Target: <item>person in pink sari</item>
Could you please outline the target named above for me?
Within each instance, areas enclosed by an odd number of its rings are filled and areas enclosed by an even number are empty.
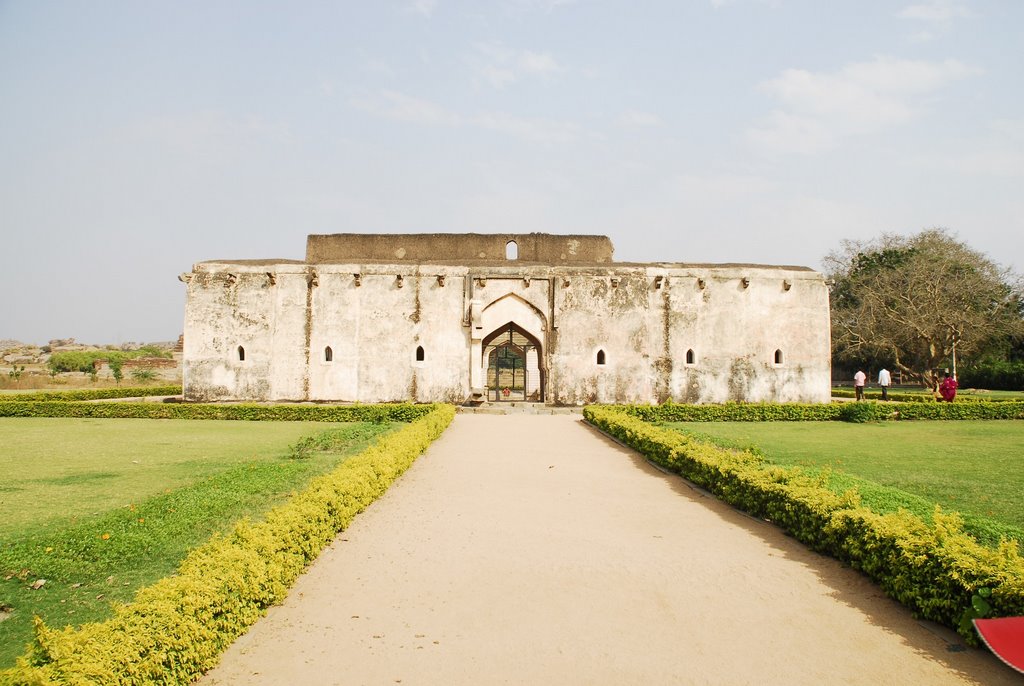
[[[953,402],[957,392],[958,384],[955,378],[946,373],[939,387],[939,393],[943,401],[948,402]]]

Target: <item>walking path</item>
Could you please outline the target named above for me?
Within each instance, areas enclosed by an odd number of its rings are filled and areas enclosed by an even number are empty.
[[[662,473],[570,415],[459,415],[448,430],[379,501],[358,517],[297,583],[288,598],[233,645],[204,684],[798,684],[1021,684],[1018,676],[982,649],[957,650],[955,634],[918,623],[862,576],[810,551],[766,523],[748,517]]]

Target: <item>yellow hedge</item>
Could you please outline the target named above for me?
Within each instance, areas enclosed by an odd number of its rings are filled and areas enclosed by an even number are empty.
[[[286,504],[270,511],[262,522],[241,521],[229,535],[214,538],[188,555],[176,574],[139,591],[133,603],[116,608],[112,619],[75,628],[53,629],[37,620],[35,641],[15,667],[0,674],[0,685],[83,684],[152,684],[189,683],[217,663],[221,652],[250,627],[270,606],[282,600],[298,575],[352,519],[385,491],[444,430],[454,417],[454,407],[440,404],[437,409],[390,434],[331,473],[318,478]]]

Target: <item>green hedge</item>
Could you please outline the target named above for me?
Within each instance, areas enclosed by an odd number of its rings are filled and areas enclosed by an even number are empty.
[[[961,393],[956,396],[955,403],[985,403],[1020,402],[1017,398],[1001,396],[980,396]],[[933,403],[937,402],[931,393],[912,393],[893,391],[888,394],[889,401],[898,402],[914,402]],[[831,394],[832,398],[855,398],[855,391],[843,389],[832,389]],[[869,400],[881,400],[881,391],[865,390],[864,397]],[[967,387],[967,383],[961,385]],[[971,389],[977,386],[970,386]]]
[[[985,388],[995,390],[1004,390],[1019,391],[1024,390],[1024,361],[995,361],[971,365],[960,368],[959,379],[964,386],[975,388]]]
[[[70,390],[66,391],[45,391],[29,393],[8,393],[0,394],[0,402],[36,402],[57,401],[68,402],[104,399],[155,396],[173,396],[182,394],[182,386],[180,384],[157,386]]]
[[[188,555],[176,574],[140,591],[132,604],[116,608],[112,619],[75,628],[53,629],[37,620],[35,640],[15,668],[0,673],[0,683],[6,686],[36,684],[147,684],[190,683],[217,662],[222,651],[264,614],[267,608],[283,599],[294,580],[331,540],[377,497],[442,433],[454,417],[454,407],[440,404],[403,429],[387,436],[331,473],[318,478],[286,504],[270,511],[262,522],[241,521],[229,535],[214,538]]]
[[[855,490],[839,496],[826,487],[822,477],[811,477],[798,469],[772,465],[752,453],[726,450],[650,424],[618,408],[594,405],[583,410],[587,421],[648,457],[653,462],[679,474],[731,504],[754,515],[769,520],[815,550],[830,555],[868,574],[892,597],[909,607],[918,615],[956,629],[969,641],[975,641],[969,620],[980,595],[988,594],[989,616],[1024,616],[1024,563],[1016,541],[1005,542],[993,549],[979,544],[963,531],[958,513],[944,514],[937,508],[931,525],[905,510],[881,515],[862,506]]]
[[[627,413],[647,421],[752,421],[822,421],[838,419],[842,406],[838,404],[757,403],[739,403],[729,402],[722,404],[682,404],[668,403],[661,405],[641,405],[619,406]]]
[[[945,403],[901,403],[898,407],[892,408],[894,418],[910,420],[917,419],[958,420],[1013,419],[1024,419],[1024,401],[1007,401],[1003,402]],[[888,404],[882,403],[872,403],[878,406],[888,408]]]
[[[393,421],[412,421],[434,410],[435,405],[417,405],[406,403],[363,405],[236,405],[167,403],[124,403],[19,402],[15,403],[0,403],[0,417],[138,418],[157,419],[240,420],[259,421],[312,421],[335,422],[366,421],[374,422]]]
[[[888,401],[903,402],[928,402],[932,403],[936,402],[934,396],[930,394],[892,391],[888,393]],[[832,389],[831,394],[832,398],[838,398],[851,399],[856,397],[855,391],[843,389]],[[881,391],[865,390],[864,397],[870,400],[881,400]],[[989,399],[978,399],[986,401]]]
[[[679,404],[618,406],[623,412],[649,422],[663,422],[742,421],[747,422],[776,421],[821,421],[838,420],[855,422],[908,419],[1024,419],[1024,401],[1008,401],[995,403],[879,403],[873,402],[814,404],[776,403],[733,403],[698,405]]]

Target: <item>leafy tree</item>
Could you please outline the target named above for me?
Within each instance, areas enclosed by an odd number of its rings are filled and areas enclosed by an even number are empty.
[[[16,365],[12,364],[12,369],[8,373],[9,377],[16,383],[20,383],[20,379],[23,374],[25,370],[25,366],[23,365],[19,367]]]
[[[826,272],[833,285],[831,295],[833,351],[836,362],[884,361],[927,386],[933,369],[949,365],[954,348],[960,357],[978,356],[1008,347],[1007,342],[1024,333],[1024,301],[1019,283],[1014,275],[941,229],[930,229],[909,237],[887,234],[871,242],[843,241],[841,249],[825,257]]]
[[[123,378],[123,358],[119,357],[111,357],[108,362],[109,367],[118,386]]]

